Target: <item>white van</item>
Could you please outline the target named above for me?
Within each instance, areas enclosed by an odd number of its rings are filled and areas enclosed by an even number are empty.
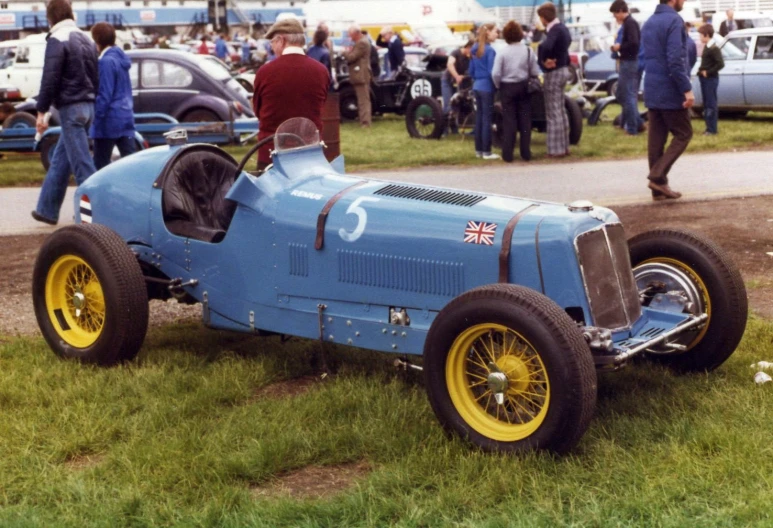
[[[0,81],[5,81],[9,84],[19,89],[23,98],[36,96],[39,91],[42,78],[46,44],[46,34],[35,34],[18,41],[14,62],[11,66],[0,71]]]

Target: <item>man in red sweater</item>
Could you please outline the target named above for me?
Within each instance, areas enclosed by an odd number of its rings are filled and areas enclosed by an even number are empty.
[[[253,109],[259,120],[258,140],[271,136],[282,123],[290,118],[303,117],[310,119],[321,131],[322,125],[321,117],[323,106],[326,100],[330,81],[329,73],[322,64],[304,55],[305,36],[303,28],[297,20],[289,19],[275,23],[266,35],[277,58],[259,69],[256,75],[254,85]],[[272,147],[270,143],[258,150],[258,170],[264,170],[271,162],[270,151]]]

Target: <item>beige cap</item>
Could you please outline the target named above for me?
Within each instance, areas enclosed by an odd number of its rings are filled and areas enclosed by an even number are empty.
[[[300,22],[295,19],[286,19],[273,24],[268,31],[265,36],[266,39],[270,39],[279,34],[303,34],[304,30]]]

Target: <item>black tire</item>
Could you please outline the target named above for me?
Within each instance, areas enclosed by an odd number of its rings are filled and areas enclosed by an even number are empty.
[[[441,105],[436,99],[425,96],[420,96],[411,100],[406,109],[406,125],[409,135],[414,138],[427,139],[439,139],[442,135],[445,125],[445,121]]]
[[[502,148],[503,130],[503,112],[500,104],[495,104],[492,113],[492,121],[491,140],[493,148]]]
[[[584,120],[582,110],[577,102],[573,99],[565,95],[565,107],[568,118],[570,130],[569,137],[569,141],[571,145],[578,145],[581,139],[583,131],[583,124]]]
[[[606,90],[608,95],[617,97],[616,96],[618,82],[615,78],[615,80],[608,81],[606,84]]]
[[[569,85],[573,85],[577,83],[579,79],[578,70],[576,66],[572,64],[568,66],[570,74],[570,78],[568,82]]]
[[[693,286],[710,317],[704,328],[685,336],[686,351],[681,353],[651,354],[656,359],[679,371],[711,371],[723,363],[735,350],[743,335],[747,321],[748,307],[745,287],[739,271],[729,256],[719,247],[706,237],[689,231],[666,229],[661,229],[643,233],[632,238],[629,242],[631,261],[639,290],[643,289],[651,278],[659,281],[657,266],[680,270]]]
[[[148,326],[148,301],[146,285],[137,259],[121,237],[103,225],[79,224],[65,227],[56,231],[45,240],[36,259],[33,275],[33,300],[36,317],[42,333],[52,350],[59,356],[106,366],[133,359],[142,345]],[[82,312],[76,313],[76,305],[82,303]],[[76,297],[76,292],[81,294],[80,299]]]
[[[349,85],[341,89],[339,93],[339,106],[342,119],[349,120],[359,120],[359,113],[356,93],[353,87]]]
[[[47,172],[49,168],[54,150],[59,138],[60,137],[55,135],[51,134],[42,138],[39,146],[42,165]]]
[[[457,297],[441,311],[431,326],[424,347],[424,373],[430,402],[435,413],[446,431],[457,435],[486,451],[515,452],[542,450],[564,453],[573,448],[584,434],[593,415],[596,399],[596,373],[590,351],[575,323],[560,307],[542,294],[524,287],[508,284],[493,284],[473,289]],[[513,412],[505,415],[506,421],[491,414],[491,396],[485,406],[478,403],[490,386],[474,388],[482,383],[470,381],[492,375],[492,369],[482,370],[478,367],[486,362],[473,356],[478,338],[467,340],[481,331],[480,336],[490,343],[498,366],[510,373],[516,372],[518,379],[509,380],[506,405],[495,405],[494,409],[506,413],[508,403]],[[527,407],[536,413],[526,424],[512,424],[510,418],[517,419]],[[542,392],[550,396],[546,403],[542,396],[542,408],[539,401],[526,402],[527,394],[535,395]],[[512,350],[518,350],[519,359],[529,355],[529,359],[512,361]],[[500,433],[506,437],[497,438],[500,432],[489,433],[488,427],[506,429]],[[530,380],[522,389],[517,389],[518,381],[525,377]],[[514,346],[519,343],[527,345],[524,349]],[[524,432],[523,425],[533,428]],[[505,336],[514,336],[510,342]]]
[[[216,122],[221,122],[222,120],[213,112],[209,110],[203,109],[195,109],[185,114],[180,121],[184,123]]]
[[[2,124],[3,129],[20,128],[36,128],[36,117],[26,112],[21,111],[11,115],[4,120]]]

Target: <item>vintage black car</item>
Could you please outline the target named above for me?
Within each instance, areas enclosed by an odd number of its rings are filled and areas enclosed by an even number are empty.
[[[405,47],[406,58],[404,66],[399,72],[387,73],[386,49],[379,49],[379,61],[382,73],[374,78],[370,85],[371,92],[372,112],[377,115],[388,113],[405,114],[411,100],[420,96],[441,97],[441,78],[446,64],[447,56],[429,55],[426,49],[415,47]],[[353,87],[349,81],[348,69],[344,60],[339,56],[336,62],[336,66],[341,118],[355,121],[358,116],[357,98]]]

